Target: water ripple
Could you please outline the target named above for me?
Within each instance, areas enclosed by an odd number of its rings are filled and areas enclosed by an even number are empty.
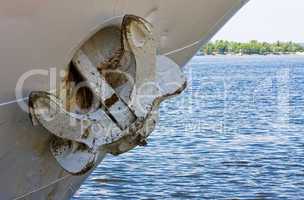
[[[119,157],[108,156],[89,178],[76,194],[73,200],[102,199],[216,199],[230,200],[235,199],[241,200],[272,199],[303,199],[304,193],[304,139],[303,135],[304,125],[304,57],[283,56],[249,57],[195,57],[185,70],[189,80],[189,86],[182,96],[164,103],[161,109],[160,123],[155,131],[149,139],[149,144],[146,148],[139,147]]]

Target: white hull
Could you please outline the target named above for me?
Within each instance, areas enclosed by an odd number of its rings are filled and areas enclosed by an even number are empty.
[[[143,17],[152,23],[157,29],[160,36],[160,53],[168,56],[181,66],[184,66],[203,44],[209,40],[225,23],[235,13],[248,1],[246,0],[103,0],[82,1],[78,0],[48,1],[30,0],[25,3],[17,3],[13,1],[1,1],[0,6],[0,61],[1,65],[0,82],[0,131],[0,200],[17,199],[53,199],[58,200],[71,198],[81,184],[90,173],[80,176],[72,176],[65,172],[58,164],[49,151],[49,133],[41,127],[33,127],[27,114],[21,110],[17,103],[20,99],[16,100],[15,89],[17,81],[21,75],[32,69],[48,69],[53,68],[62,69],[67,66],[78,47],[98,30],[113,21],[118,20],[125,14],[132,14]],[[25,99],[32,90],[48,90],[48,79],[40,76],[35,76],[25,82],[23,93]]]

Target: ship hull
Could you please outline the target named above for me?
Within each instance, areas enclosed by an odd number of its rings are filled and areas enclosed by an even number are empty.
[[[1,1],[0,6],[0,61],[1,65],[0,82],[0,163],[0,200],[19,199],[48,199],[63,200],[71,198],[92,170],[81,176],[71,175],[64,171],[50,153],[49,146],[50,134],[41,127],[33,127],[27,113],[20,106],[20,102],[26,102],[29,92],[39,90],[49,90],[49,79],[44,76],[35,75],[25,80],[22,84],[22,95],[16,97],[15,89],[22,75],[34,69],[47,70],[54,69],[58,70],[66,68],[76,50],[89,38],[100,29],[108,24],[121,19],[126,14],[131,14],[143,17],[153,24],[159,35],[159,53],[168,56],[182,67],[190,60],[200,47],[210,39],[247,1],[247,0],[156,0],[95,0],[89,1],[71,0],[55,1],[45,0],[41,1],[31,0],[23,4],[15,1]],[[101,152],[99,159],[99,164],[106,154]]]

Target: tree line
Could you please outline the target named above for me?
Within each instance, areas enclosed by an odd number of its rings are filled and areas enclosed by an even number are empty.
[[[219,54],[243,54],[248,55],[257,54],[261,55],[274,54],[287,54],[291,53],[304,52],[304,47],[297,43],[291,42],[284,42],[278,41],[274,43],[260,42],[253,40],[249,42],[244,43],[221,40],[218,40],[214,42],[210,42],[201,48],[201,53],[208,55]]]

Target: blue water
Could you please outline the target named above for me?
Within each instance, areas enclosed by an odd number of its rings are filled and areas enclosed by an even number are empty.
[[[255,57],[196,57],[184,68],[188,78],[188,88],[183,95],[164,103],[161,109],[159,126],[149,139],[149,144],[145,147],[140,147],[118,157],[108,156],[76,194],[74,200],[103,199],[236,199],[304,199],[304,57],[290,56],[260,56]]]

